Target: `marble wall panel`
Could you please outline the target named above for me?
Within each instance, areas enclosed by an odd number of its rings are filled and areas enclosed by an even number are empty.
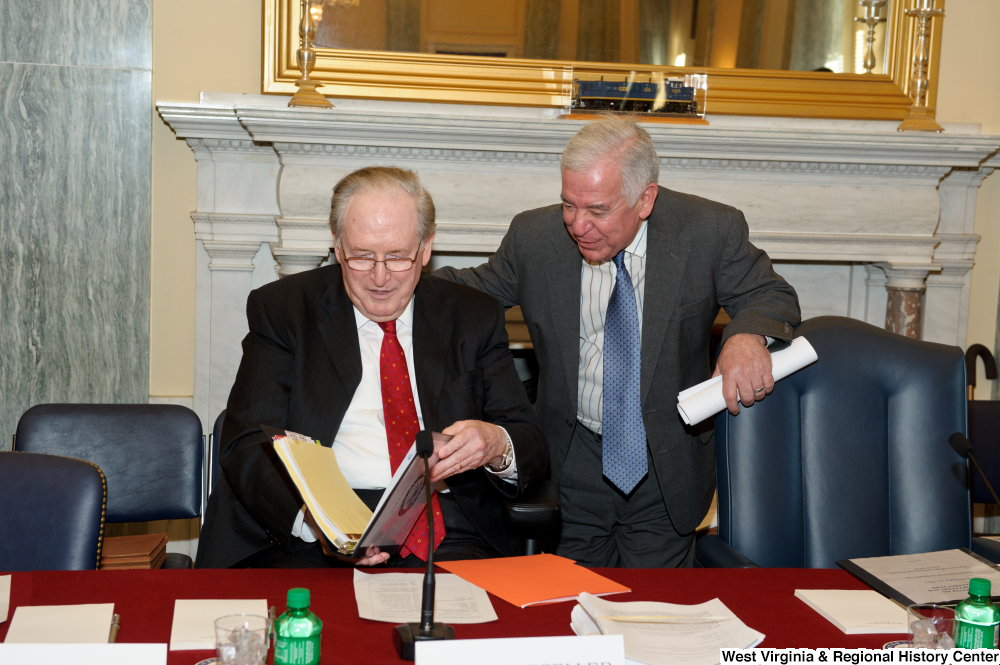
[[[150,0],[61,0],[57,2],[41,2],[26,0],[6,0],[0,3],[0,62],[8,62],[122,68],[151,69],[152,10]]]
[[[0,447],[7,447],[21,412],[41,402],[145,402],[148,398],[151,119],[150,115],[151,73],[147,70],[44,66],[0,63],[0,139],[5,159],[0,181]]]

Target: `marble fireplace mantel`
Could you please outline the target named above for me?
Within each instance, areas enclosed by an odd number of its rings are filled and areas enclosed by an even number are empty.
[[[435,264],[472,265],[497,248],[511,218],[520,211],[558,202],[560,151],[583,123],[558,119],[553,110],[342,100],[331,110],[290,109],[282,96],[204,94],[201,104],[158,102],[159,114],[192,149],[198,164],[198,209],[191,214],[198,246],[195,409],[208,426],[224,405],[241,355],[240,341],[246,333],[245,302],[248,291],[281,275],[312,269],[328,259],[332,238],[327,222],[331,189],[339,178],[360,166],[394,164],[417,170],[434,198],[438,214]],[[935,341],[965,346],[969,277],[979,236],[973,234],[976,192],[983,179],[999,165],[1000,137],[979,135],[977,126],[947,126],[945,134],[897,133],[895,123],[724,117],[711,117],[709,127],[646,124],[661,160],[661,185],[734,205],[745,212],[753,241],[778,262],[778,270],[799,290],[805,316],[836,312]],[[887,322],[886,305],[899,298],[897,313],[922,306],[923,318]]]

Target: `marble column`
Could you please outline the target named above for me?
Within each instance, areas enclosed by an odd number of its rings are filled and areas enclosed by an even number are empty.
[[[210,352],[211,376],[228,378],[222,383],[212,382],[209,388],[209,413],[218,415],[225,408],[235,375],[242,357],[242,340],[249,331],[246,316],[246,295],[251,289],[251,278],[255,267],[253,260],[261,246],[261,242],[203,241],[203,245],[211,261],[208,267],[211,272],[211,331]]]
[[[926,290],[926,280],[930,271],[940,271],[940,266],[923,264],[879,263],[886,275],[886,288],[888,295],[885,320],[885,329],[915,339],[922,339],[922,315],[924,295]]]

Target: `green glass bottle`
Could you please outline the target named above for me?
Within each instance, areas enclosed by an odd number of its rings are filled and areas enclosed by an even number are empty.
[[[1000,609],[991,602],[991,581],[980,578],[972,578],[969,582],[969,597],[957,605],[955,612],[955,647],[968,649],[985,648],[996,649],[1000,640]]]
[[[287,598],[288,610],[277,618],[275,624],[276,639],[274,653],[274,665],[319,665],[320,655],[322,621],[309,610],[310,600],[310,590],[303,588],[293,588],[288,591]]]

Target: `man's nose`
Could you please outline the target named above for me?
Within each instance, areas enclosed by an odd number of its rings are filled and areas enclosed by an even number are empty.
[[[570,214],[572,215],[570,222],[570,229],[574,236],[579,237],[583,236],[591,229],[592,225],[585,212],[586,211],[578,210]]]
[[[378,261],[372,271],[371,275],[375,285],[381,287],[388,283],[390,276],[390,271],[385,267],[385,263],[382,261]]]

